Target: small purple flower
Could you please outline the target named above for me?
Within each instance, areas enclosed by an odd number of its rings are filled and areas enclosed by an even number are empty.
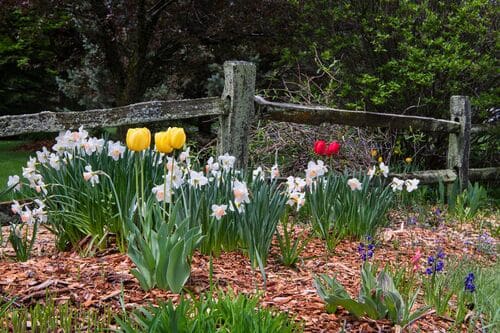
[[[366,244],[362,242],[358,245],[358,252],[362,260],[365,261],[372,258],[374,253],[375,246],[373,243],[373,238],[370,236],[366,236],[367,243]]]
[[[417,222],[417,218],[414,216],[412,216],[407,219],[407,224],[410,225],[415,225]]]
[[[476,288],[474,283],[475,277],[473,273],[471,272],[466,276],[465,283],[465,291],[474,292]]]
[[[436,272],[441,272],[443,270],[444,266],[444,265],[443,261],[439,260],[438,259],[435,269]]]
[[[442,272],[444,267],[444,262],[442,259],[446,258],[444,253],[440,248],[435,256],[429,256],[427,259],[427,264],[428,266],[425,272],[428,276],[429,275],[439,272]]]

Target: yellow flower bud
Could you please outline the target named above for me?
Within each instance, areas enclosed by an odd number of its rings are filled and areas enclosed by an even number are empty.
[[[167,133],[170,142],[170,146],[175,149],[179,149],[183,147],[185,143],[186,139],[186,135],[184,130],[185,129],[176,127],[171,127],[173,128],[168,128]]]
[[[372,157],[376,157],[378,153],[376,149],[371,149],[371,155]]]
[[[381,155],[378,159],[378,162],[381,163],[383,162],[383,159]]]
[[[405,159],[405,163],[410,164],[411,164],[413,160],[412,157],[406,157]]]
[[[151,141],[151,134],[148,128],[131,128],[127,130],[126,142],[127,146],[130,150],[135,151],[141,151],[149,148]]]
[[[173,151],[173,147],[170,144],[169,135],[167,131],[163,131],[161,132],[155,133],[155,143],[156,149],[158,152],[165,153],[170,153]]]

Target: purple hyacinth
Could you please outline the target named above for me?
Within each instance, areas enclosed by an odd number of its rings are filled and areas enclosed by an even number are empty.
[[[442,259],[446,258],[444,253],[440,248],[435,256],[429,256],[427,260],[427,264],[428,266],[425,271],[426,274],[429,275],[442,271],[444,267],[444,262]]]
[[[475,291],[476,288],[474,283],[475,277],[473,273],[471,272],[466,276],[465,283],[465,290],[471,292],[471,293]]]
[[[362,242],[358,245],[358,252],[362,260],[365,261],[372,258],[374,253],[375,246],[373,242],[373,240],[371,236],[366,236],[366,243]]]

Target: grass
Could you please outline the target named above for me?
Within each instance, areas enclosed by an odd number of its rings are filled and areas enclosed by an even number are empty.
[[[0,141],[0,188],[2,189],[6,187],[8,176],[11,175],[17,174],[21,176],[22,168],[26,163],[31,152],[17,150],[16,148],[26,142],[24,141]],[[7,201],[11,199],[10,193],[9,195],[0,196],[0,201]]]
[[[60,304],[56,304],[51,296],[47,295],[45,302],[41,302],[29,307],[23,307],[17,308],[4,302],[0,298],[0,333],[15,332],[100,332],[108,330],[114,320],[114,315],[109,307],[101,313],[94,309],[80,309],[73,307],[68,303]]]

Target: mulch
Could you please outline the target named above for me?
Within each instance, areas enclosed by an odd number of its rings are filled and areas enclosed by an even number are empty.
[[[221,289],[231,288],[235,293],[254,294],[257,286],[262,295],[260,303],[286,312],[304,323],[306,332],[338,332],[343,330],[347,332],[399,332],[388,321],[358,320],[342,309],[333,314],[328,314],[313,285],[313,279],[316,274],[326,273],[337,277],[351,295],[357,295],[360,282],[360,259],[357,251],[358,241],[342,241],[333,254],[327,255],[322,240],[312,239],[301,256],[302,260],[292,269],[279,263],[279,249],[274,243],[267,267],[267,289],[263,291],[260,273],[252,271],[248,257],[238,252],[224,253],[213,259],[214,280]],[[77,252],[58,252],[54,250],[52,234],[42,228],[31,259],[23,264],[8,258],[13,253],[11,248],[0,248],[0,294],[8,298],[15,297],[18,304],[28,305],[43,301],[48,293],[58,302],[71,302],[75,307],[101,309],[111,307],[116,313],[120,312],[120,295],[123,284],[125,307],[132,310],[140,306],[169,299],[178,300],[178,295],[158,290],[144,292],[130,272],[133,264],[126,255],[109,250],[90,258],[81,257]],[[375,258],[378,263],[398,263],[402,267],[410,265],[410,259],[418,247],[422,250],[424,259],[439,247],[443,248],[448,256],[471,256],[488,264],[497,259],[476,252],[466,244],[468,240],[477,238],[476,231],[469,225],[464,225],[460,231],[457,227],[443,226],[433,229],[415,226],[400,228],[401,219],[396,215],[392,216],[393,227],[385,229],[375,252]],[[196,252],[192,264],[192,273],[186,287],[196,294],[209,290],[209,257]],[[425,316],[415,322],[408,328],[407,332],[447,332],[454,323],[450,318],[439,317],[431,309]],[[8,229],[3,228],[4,236]]]

